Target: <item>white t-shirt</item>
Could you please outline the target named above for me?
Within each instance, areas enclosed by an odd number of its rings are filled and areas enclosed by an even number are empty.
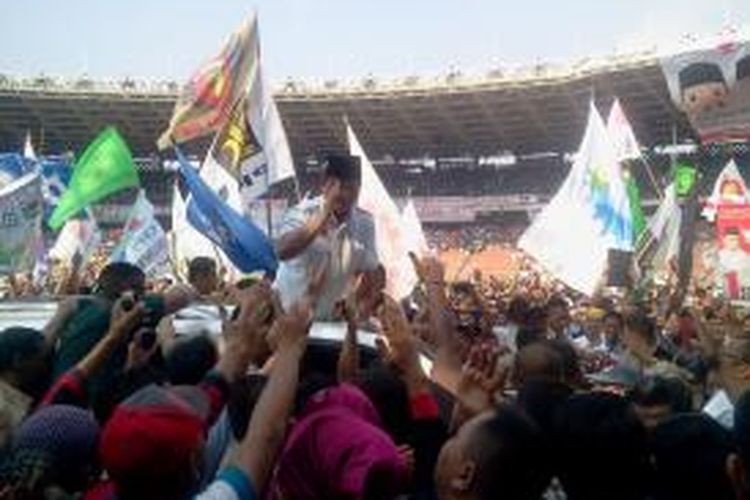
[[[307,290],[310,277],[319,263],[324,261],[329,255],[323,290],[315,312],[315,319],[320,320],[329,320],[335,305],[344,295],[358,273],[376,270],[378,263],[375,240],[375,227],[373,219],[369,213],[355,207],[346,221],[337,228],[332,228],[320,235],[299,255],[280,264],[274,286],[279,292],[283,306],[287,308],[302,297]],[[323,206],[323,197],[304,199],[297,205],[287,210],[276,233],[280,236],[304,226],[311,217],[321,211]]]

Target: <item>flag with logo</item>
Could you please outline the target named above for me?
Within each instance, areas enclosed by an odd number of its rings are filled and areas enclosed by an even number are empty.
[[[254,18],[245,20],[223,45],[219,53],[195,72],[184,87],[178,97],[168,128],[161,136],[158,142],[159,150],[218,131],[227,121],[232,111],[245,93],[249,82],[257,68],[257,47],[254,41],[257,36],[257,22]]]
[[[519,240],[519,247],[533,257],[552,274],[570,286],[586,294],[592,294],[599,284],[606,269],[609,249],[632,251],[632,224],[628,197],[621,176],[617,157],[602,119],[592,102],[590,106],[588,122],[583,139],[569,174],[554,197],[535,219]]]
[[[622,176],[625,182],[631,215],[633,230],[633,243],[635,244],[645,228],[646,224],[645,218],[642,210],[640,192],[631,166],[626,165],[627,162],[641,158],[641,151],[633,129],[620,103],[619,99],[615,99],[610,110],[607,122],[607,130],[617,158],[622,168]]]
[[[35,263],[35,248],[41,235],[42,205],[41,179],[38,173],[29,173],[13,181],[0,189],[0,272],[5,273],[21,272],[31,270]]]
[[[187,161],[179,150],[175,149],[179,163],[179,172],[191,196],[187,206],[187,217],[190,224],[219,247],[240,271],[246,273],[262,271],[274,276],[278,265],[272,243],[263,232],[224,201],[201,178],[196,170]]]
[[[148,276],[159,276],[170,272],[169,253],[169,247],[166,235],[162,227],[156,219],[153,206],[148,200],[143,190],[141,190],[132,208],[123,230],[122,238],[110,257],[110,262],[127,262],[137,266]]]
[[[115,128],[107,127],[86,149],[75,164],[70,182],[50,218],[49,225],[52,229],[57,230],[70,218],[91,204],[105,197],[121,190],[139,185],[139,180],[129,148]]]
[[[204,164],[215,163],[221,166],[238,181],[245,211],[251,202],[264,194],[270,186],[283,180],[294,176],[294,168],[285,131],[272,95],[267,91],[262,72],[259,43],[258,30],[256,25],[251,31],[252,35],[249,41],[249,50],[253,55],[246,90],[234,106],[228,120],[216,134]]]
[[[386,270],[386,291],[399,300],[409,295],[417,283],[417,277],[413,265],[408,256],[409,249],[402,216],[395,202],[390,196],[360,144],[351,127],[347,123],[347,134],[351,155],[359,157],[361,161],[361,187],[358,202],[359,207],[369,212],[373,217],[375,225],[377,254],[380,262]]]

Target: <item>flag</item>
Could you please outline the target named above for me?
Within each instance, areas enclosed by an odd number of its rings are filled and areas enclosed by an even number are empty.
[[[640,147],[638,143],[630,123],[627,118],[620,104],[619,99],[616,98],[611,107],[607,122],[607,130],[618,161],[636,160],[641,157]]]
[[[617,158],[621,165],[623,179],[625,180],[633,229],[633,245],[637,242],[645,226],[645,219],[642,211],[640,194],[635,175],[623,163],[641,158],[640,148],[631,125],[624,112],[618,98],[616,98],[611,107],[607,122],[607,131]]]
[[[58,235],[56,240],[49,252],[50,257],[65,263],[70,263],[74,261],[77,254],[80,258],[81,266],[85,265],[102,240],[102,236],[95,219],[89,214],[85,217],[71,219],[67,221]]]
[[[633,241],[634,247],[641,236],[646,226],[645,218],[642,210],[640,192],[636,182],[635,177],[630,169],[623,167],[623,177],[625,181],[632,223]]]
[[[420,258],[426,256],[430,250],[417,212],[413,201],[410,199],[404,207],[402,211],[402,218],[404,230],[406,237],[406,242],[407,250],[413,253]]]
[[[257,23],[254,15],[253,19],[245,20],[227,40],[218,54],[196,71],[184,87],[176,102],[171,120],[167,130],[163,133],[158,142],[159,149],[164,149],[171,145],[180,143],[218,131],[224,125],[235,106],[247,89],[247,85],[257,67]]]
[[[26,159],[21,155],[17,153],[0,153],[0,188],[9,184],[30,172],[32,166],[32,162]]]
[[[361,161],[361,186],[358,203],[359,207],[371,213],[375,224],[377,254],[386,271],[386,291],[395,298],[399,300],[409,295],[417,283],[417,276],[408,255],[407,239],[402,217],[395,203],[388,193],[362,148],[351,127],[347,123],[347,134],[351,155],[359,157]]]
[[[169,257],[169,246],[165,232],[155,217],[153,207],[146,197],[145,192],[141,190],[132,208],[123,230],[122,238],[110,257],[110,262],[127,262],[137,266],[148,276],[159,276],[170,272]]]
[[[692,166],[678,163],[674,166],[673,177],[678,198],[679,197],[685,197],[689,195],[697,179],[697,170]]]
[[[742,205],[750,203],[750,198],[747,187],[743,178],[740,173],[736,164],[732,158],[726,165],[719,175],[715,183],[711,194],[704,204],[702,215],[712,222],[714,221],[718,209],[720,205]]]
[[[243,203],[246,209],[251,202],[264,194],[271,185],[294,176],[294,169],[286,135],[274,100],[271,94],[267,92],[261,66],[258,32],[257,28],[252,31],[249,51],[254,54],[252,68],[246,91],[233,108],[230,117],[216,135],[205,162],[212,161],[220,165],[240,182]]]
[[[38,173],[28,173],[0,189],[0,272],[11,273],[31,270],[35,262],[34,250],[41,233],[42,201],[41,188],[41,179]]]
[[[200,177],[193,167],[189,165],[179,150],[175,149],[179,163],[179,173],[192,197],[187,206],[187,219],[195,228],[218,246],[241,272],[248,273],[256,271],[264,271],[270,275],[274,275],[278,265],[272,244],[263,232],[221,199]]]
[[[111,194],[126,188],[138,186],[139,180],[129,148],[114,127],[108,127],[88,146],[76,163],[68,187],[62,196],[49,221],[49,226],[53,229],[57,230],[71,217],[87,206]]]
[[[628,199],[615,153],[601,117],[592,101],[586,131],[570,172],[558,192],[527,229],[519,240],[519,246],[556,277],[570,286],[586,294],[592,294],[598,286],[607,264],[608,249],[632,250],[632,224]]]
[[[46,157],[39,160],[39,169],[42,175],[42,190],[44,202],[44,221],[48,222],[52,214],[67,186],[70,180],[72,170],[67,160],[63,158],[56,158]]]
[[[37,157],[33,147],[31,136],[30,132],[28,131],[25,139],[23,155],[25,159],[26,158],[30,160],[37,160]]]
[[[657,273],[664,272],[670,269],[676,269],[680,245],[681,211],[677,199],[676,189],[673,182],[666,189],[662,200],[656,211],[649,220],[640,244],[638,250],[640,258],[638,263],[644,268],[647,260],[651,262],[650,267]]]

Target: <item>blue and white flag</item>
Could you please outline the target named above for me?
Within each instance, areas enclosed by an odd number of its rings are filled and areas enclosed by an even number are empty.
[[[126,262],[136,265],[148,276],[160,276],[170,272],[169,257],[169,246],[165,232],[155,217],[153,207],[146,197],[142,189],[133,207],[123,230],[122,239],[110,257],[111,262]]]
[[[597,287],[606,268],[609,249],[632,250],[632,223],[629,202],[614,148],[609,138],[604,122],[592,102],[586,132],[570,172],[557,193],[524,233],[519,241],[519,247],[532,256],[553,275],[570,286],[586,294],[592,294]]]
[[[262,231],[225,202],[203,181],[198,173],[187,161],[179,150],[175,148],[179,164],[179,172],[191,195],[187,209],[187,219],[195,228],[218,246],[241,272],[248,273],[262,270],[272,276],[275,275],[278,264],[272,243]]]
[[[45,221],[49,218],[57,205],[62,194],[67,187],[72,173],[72,169],[68,160],[64,158],[46,157],[40,159],[38,163],[42,176],[42,190],[45,206]]]
[[[0,153],[0,187],[7,185],[26,174],[32,171],[34,162],[32,160],[25,158],[20,154],[16,153]]]

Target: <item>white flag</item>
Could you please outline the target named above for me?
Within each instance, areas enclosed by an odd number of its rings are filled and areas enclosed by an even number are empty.
[[[262,72],[258,39],[257,20],[253,19],[250,42],[253,56],[246,92],[236,105],[229,119],[217,133],[207,158],[220,165],[239,181],[241,196],[245,209],[254,200],[266,193],[270,186],[280,181],[294,176],[294,169],[286,135],[274,100],[267,88]]]
[[[50,257],[58,260],[64,263],[69,263],[73,262],[75,256],[79,254],[81,261],[81,265],[84,265],[101,242],[101,233],[93,216],[89,215],[87,217],[79,219],[69,219],[63,227],[55,243],[49,252]]]
[[[406,246],[408,251],[413,253],[420,258],[425,256],[429,253],[429,248],[427,242],[416,208],[411,198],[404,207],[402,211],[402,217],[404,233],[406,238]]]
[[[613,103],[608,117],[607,126],[607,131],[619,162],[641,158],[640,148],[630,123],[627,118],[620,104],[619,99],[615,99]]]
[[[43,206],[41,187],[41,176],[37,173],[29,173],[0,188],[0,273],[7,273],[24,272],[32,269],[35,262],[34,247],[41,233]]]
[[[347,134],[351,155],[359,157],[361,161],[361,175],[362,181],[358,204],[359,207],[371,213],[375,223],[377,254],[386,271],[386,291],[395,298],[399,300],[409,295],[417,283],[417,276],[408,255],[407,239],[402,217],[396,204],[388,193],[362,148],[351,127],[347,124]]]
[[[141,190],[124,227],[121,241],[112,253],[110,262],[127,262],[137,266],[148,276],[159,276],[169,273],[171,269],[169,263],[169,247],[166,234],[154,215],[154,208]]]
[[[629,206],[616,157],[601,117],[592,103],[590,107],[589,119],[584,137],[570,172],[558,192],[527,229],[519,240],[519,247],[532,256],[553,275],[573,288],[590,295],[596,290],[606,268],[609,248],[623,248],[632,244],[632,230],[629,219],[630,215]]]
[[[23,156],[28,159],[33,160],[37,159],[32,143],[31,134],[27,130],[27,133],[24,145],[24,151]]]
[[[741,205],[750,203],[750,197],[744,180],[740,173],[736,164],[732,158],[727,164],[718,177],[715,183],[711,194],[705,203],[702,215],[712,222],[714,221],[719,205]]]

